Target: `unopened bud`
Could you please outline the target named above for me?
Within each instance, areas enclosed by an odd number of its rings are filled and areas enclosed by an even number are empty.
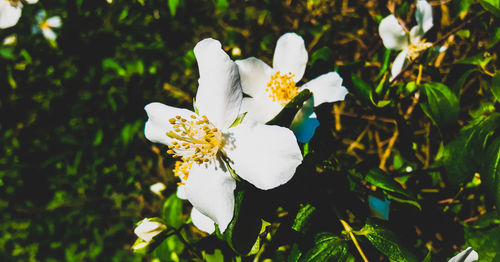
[[[144,218],[138,225],[135,229],[134,232],[137,236],[147,242],[150,242],[153,238],[167,228],[166,227],[165,225],[159,222],[153,221],[148,218]]]
[[[162,193],[161,192],[166,189],[166,187],[163,183],[159,182],[157,183],[156,183],[150,186],[150,190],[155,194],[161,197],[162,197]]]

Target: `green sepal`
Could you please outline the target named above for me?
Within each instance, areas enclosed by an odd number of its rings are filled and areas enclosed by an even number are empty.
[[[305,101],[312,97],[312,93],[307,89],[305,89],[295,96],[291,101],[287,103],[281,111],[272,119],[265,124],[270,125],[276,125],[288,128],[292,122],[296,114],[302,107]]]
[[[234,127],[240,124],[243,120],[247,113],[248,112],[244,112],[244,113],[238,115],[234,122],[230,125],[230,129],[232,127]]]
[[[303,255],[299,258],[298,262],[329,262],[327,261],[336,262],[341,262],[346,261],[348,255],[348,251],[347,240],[339,237],[329,232],[320,232],[314,236],[314,246],[310,249]]]

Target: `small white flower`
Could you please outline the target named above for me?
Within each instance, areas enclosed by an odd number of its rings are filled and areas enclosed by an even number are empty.
[[[450,259],[448,262],[469,262],[478,261],[478,254],[476,251],[472,250],[472,247],[468,247],[467,249],[461,252],[457,255]]]
[[[382,20],[379,26],[379,34],[383,41],[384,46],[389,49],[396,50],[401,50],[392,64],[391,73],[393,78],[399,74],[403,67],[406,60],[409,59],[415,59],[420,52],[430,47],[432,44],[423,39],[424,34],[431,29],[433,25],[432,8],[430,4],[425,0],[417,0],[416,17],[417,25],[411,28],[410,33],[406,32],[399,23],[394,15],[389,15]]]
[[[139,222],[139,223],[135,229],[134,228],[134,233],[140,238],[144,240],[145,242],[149,242],[157,235],[167,228],[166,225],[163,224],[159,222],[153,221],[148,218],[146,218]]]
[[[21,0],[0,0],[0,29],[11,27],[17,24],[18,21],[21,15],[22,8],[23,4],[22,4]],[[29,4],[33,4],[38,2],[38,0],[28,0],[24,2],[26,2]]]
[[[230,127],[239,114],[242,101],[242,93],[237,66],[222,49],[220,43],[213,39],[205,39],[197,44],[194,50],[200,72],[199,87],[196,96],[196,105],[199,114],[189,110],[172,107],[159,103],[150,103],[145,108],[149,118],[145,126],[145,137],[151,141],[168,145],[170,149],[168,153],[190,165],[189,171],[182,176],[184,195],[196,209],[216,223],[223,233],[233,217],[235,180],[230,173],[229,166],[239,177],[264,190],[274,188],[287,182],[291,179],[302,160],[302,155],[292,132],[288,129],[277,126],[267,126],[246,118],[238,126]]]
[[[166,189],[166,187],[163,183],[159,182],[157,183],[156,183],[150,186],[150,190],[155,194],[159,196],[162,196],[162,194],[161,192]]]
[[[261,123],[266,123],[279,113],[286,104],[300,92],[305,89],[309,89],[313,93],[313,97],[306,101],[303,107],[296,115],[290,127],[294,132],[299,142],[306,142],[311,139],[319,123],[315,114],[313,108],[325,102],[343,101],[348,91],[342,84],[342,78],[335,72],[326,73],[312,80],[300,87],[295,86],[303,77],[308,59],[308,54],[302,37],[294,33],[287,33],[278,38],[273,59],[273,69],[262,61],[254,57],[236,61],[240,73],[243,92],[251,97],[243,98],[241,112],[248,112],[247,116]]]
[[[36,14],[37,25],[34,25],[32,29],[33,33],[39,33],[41,32],[45,38],[51,41],[53,41],[57,38],[57,34],[55,33],[53,29],[56,28],[60,28],[62,25],[62,21],[60,17],[58,16],[53,16],[49,18],[46,17],[46,13],[43,9]]]

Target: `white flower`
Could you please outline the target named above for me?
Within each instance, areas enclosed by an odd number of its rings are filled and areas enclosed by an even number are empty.
[[[46,17],[46,13],[44,10],[40,10],[37,14],[36,17],[37,23],[38,24],[33,26],[32,31],[34,33],[39,33],[41,32],[45,38],[51,41],[53,41],[57,38],[57,34],[54,32],[53,28],[60,28],[62,25],[62,21],[60,17],[58,16],[53,16],[49,18]]]
[[[417,0],[416,17],[417,25],[411,28],[410,32],[408,34],[399,23],[394,15],[389,15],[382,20],[379,26],[379,34],[383,41],[384,46],[389,49],[396,50],[402,50],[397,56],[392,65],[391,72],[393,78],[398,75],[402,69],[407,58],[411,59],[415,59],[420,52],[430,47],[432,44],[423,39],[424,34],[431,29],[433,25],[432,8],[426,0]]]
[[[162,193],[161,192],[166,189],[166,187],[163,183],[159,182],[157,183],[156,183],[150,186],[150,190],[155,194],[161,197],[162,195]]]
[[[22,4],[21,0],[0,0],[0,29],[11,27],[17,24],[18,21],[21,15],[21,12],[23,4]],[[30,4],[33,4],[38,2],[38,0],[28,0],[24,2],[26,2]]]
[[[166,227],[165,225],[159,222],[153,221],[148,218],[146,218],[139,222],[139,223],[135,229],[134,228],[134,233],[140,238],[144,240],[146,242],[150,242],[153,238],[167,228]]]
[[[313,93],[313,97],[308,100],[296,115],[290,127],[294,132],[299,142],[306,142],[311,139],[319,123],[315,114],[313,108],[325,102],[334,102],[343,100],[348,92],[342,84],[342,78],[335,72],[326,73],[312,80],[300,87],[295,86],[303,77],[308,59],[303,38],[294,33],[286,33],[278,39],[273,58],[273,69],[262,61],[254,57],[236,61],[240,73],[243,92],[251,97],[244,97],[241,112],[248,112],[247,116],[261,123],[266,123],[279,113],[286,104],[300,92],[305,89],[309,89]]]
[[[467,249],[461,252],[457,255],[450,259],[448,262],[469,262],[478,261],[478,253],[475,251],[470,247],[467,248]]]
[[[187,199],[200,212],[218,224],[222,233],[232,220],[234,208],[234,191],[236,183],[229,170],[229,166],[240,177],[261,189],[270,189],[288,182],[294,174],[296,167],[302,162],[302,156],[292,131],[278,126],[267,126],[246,118],[238,126],[230,127],[239,114],[242,98],[242,93],[237,66],[222,49],[220,43],[213,39],[205,39],[197,44],[194,50],[200,72],[199,85],[196,97],[196,104],[198,114],[189,110],[172,107],[159,103],[150,103],[145,108],[149,118],[145,126],[145,135],[150,141],[166,144],[171,148],[168,152],[191,166],[185,178],[183,190]]]
[[[195,208],[193,208],[191,212],[191,218],[194,225],[200,230],[205,232],[209,234],[212,234],[215,230],[215,228],[214,221],[208,217],[204,215]]]

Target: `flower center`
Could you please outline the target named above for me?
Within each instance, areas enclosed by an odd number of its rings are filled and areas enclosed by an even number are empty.
[[[40,25],[40,27],[43,31],[43,29],[49,29],[51,28],[48,22],[47,21],[46,19],[45,21],[43,21]]]
[[[187,162],[193,161],[200,164],[214,159],[223,142],[222,133],[212,124],[208,120],[206,116],[191,115],[189,120],[185,119],[179,116],[169,119],[170,124],[173,126],[173,130],[165,134],[174,140],[167,153],[172,154],[174,158],[181,157],[177,154],[182,154],[182,161]]]
[[[173,172],[176,177],[179,177],[183,180],[180,182],[176,183],[179,185],[183,185],[185,183],[183,181],[186,181],[188,178],[189,172],[191,168],[193,161],[186,162],[180,161],[176,161],[175,166]]]
[[[420,40],[416,43],[413,43],[408,46],[408,52],[407,57],[412,59],[412,60],[418,57],[419,53],[431,47],[433,43],[427,42],[424,40]]]
[[[294,74],[290,73],[281,75],[279,70],[273,75],[271,75],[271,78],[266,87],[266,92],[270,93],[269,96],[274,101],[276,101],[283,105],[285,105],[293,98],[299,93],[298,88],[293,80]]]

